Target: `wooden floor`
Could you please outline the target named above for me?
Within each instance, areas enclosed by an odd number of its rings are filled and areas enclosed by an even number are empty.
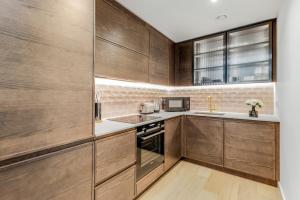
[[[274,187],[259,183],[253,181],[228,174],[217,171],[188,162],[182,161],[156,183],[139,198],[139,200],[281,200],[279,189]]]

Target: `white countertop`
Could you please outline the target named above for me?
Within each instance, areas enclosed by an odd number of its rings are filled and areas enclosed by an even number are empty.
[[[161,118],[159,118],[154,120],[136,124],[132,124],[126,123],[107,120],[103,120],[102,122],[98,123],[95,124],[95,136],[98,137],[102,137],[118,132],[124,131],[126,130],[135,128],[142,125],[158,121],[169,119],[175,117],[184,115],[197,116],[213,117],[217,118],[230,119],[234,119],[247,120],[256,121],[275,122],[279,122],[279,118],[277,116],[273,115],[261,115],[260,114],[258,118],[253,118],[248,116],[248,114],[242,113],[226,113],[223,115],[198,114],[195,114],[195,112],[202,112],[200,111],[189,111],[185,112],[162,112],[158,113],[150,114],[150,116],[157,116]]]

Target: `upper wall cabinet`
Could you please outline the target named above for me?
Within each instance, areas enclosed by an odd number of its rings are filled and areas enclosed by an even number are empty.
[[[180,86],[188,86],[193,85],[193,63],[192,59],[193,51],[193,42],[186,42],[184,43],[176,44],[175,47],[175,85]]]
[[[272,81],[272,23],[266,23],[261,25],[257,25],[252,27],[234,31],[228,32],[227,41],[227,55],[228,77],[227,82],[230,83],[260,82],[267,82]]]
[[[55,1],[51,0],[35,1],[2,0],[0,8],[0,69],[0,161],[13,157],[92,137],[93,133],[92,111],[93,93],[93,52],[94,32],[93,15],[94,5],[93,0],[73,0]]]
[[[104,39],[121,46],[137,52],[138,53],[148,56],[149,52],[149,32],[145,24],[140,20],[126,12],[121,7],[114,4],[114,1],[110,0],[96,0],[96,36]]]
[[[266,22],[258,23],[254,25],[247,26],[216,34],[199,38],[182,43],[176,44],[176,75],[177,85],[209,85],[224,84],[247,83],[267,82],[276,81],[276,20],[272,20]],[[192,52],[190,52],[190,43],[192,43],[193,48]]]
[[[221,34],[219,35],[213,36],[194,42],[194,85],[204,85],[225,84],[225,56],[226,52],[225,49],[226,43],[225,45],[225,40],[226,34]]]
[[[170,53],[169,48],[170,43],[167,38],[155,30],[151,29],[150,30],[150,45],[149,66],[149,82],[151,83],[167,85],[169,84],[169,61],[170,63],[169,56]]]
[[[96,0],[96,41],[95,64],[95,75],[99,77],[142,82],[150,82],[150,83],[167,85],[174,83],[174,70],[170,69],[175,67],[173,62],[174,56],[173,43],[163,35],[155,30],[145,22],[135,16],[119,4],[113,0]]]

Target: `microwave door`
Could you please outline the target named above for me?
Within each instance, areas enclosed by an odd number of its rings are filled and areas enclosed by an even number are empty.
[[[172,108],[170,109],[175,108],[183,108],[183,100],[169,100],[169,108]]]

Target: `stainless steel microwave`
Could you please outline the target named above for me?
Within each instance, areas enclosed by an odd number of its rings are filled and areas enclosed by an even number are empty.
[[[163,99],[164,109],[167,112],[179,112],[186,111],[190,110],[190,97],[168,97]]]

